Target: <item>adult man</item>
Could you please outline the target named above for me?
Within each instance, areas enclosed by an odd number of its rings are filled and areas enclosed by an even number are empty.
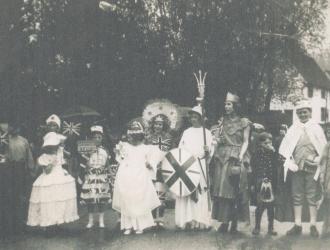
[[[296,106],[296,113],[300,121],[295,122],[289,129],[282,142],[279,149],[279,152],[285,159],[284,167],[285,171],[284,177],[286,177],[288,169],[292,171],[291,180],[291,187],[293,204],[294,218],[295,225],[287,233],[287,235],[300,235],[302,232],[302,210],[304,196],[306,199],[308,204],[310,217],[310,233],[312,237],[318,237],[319,234],[316,228],[317,210],[318,179],[319,175],[319,170],[318,165],[323,149],[326,144],[326,139],[322,128],[315,122],[311,118],[312,110],[310,102],[306,100],[300,100]]]
[[[7,167],[6,177],[2,180],[8,184],[3,184],[6,186],[7,194],[6,192],[7,200],[5,205],[9,210],[9,214],[7,218],[9,224],[7,230],[10,233],[18,233],[22,232],[26,220],[28,200],[31,186],[32,186],[32,178],[35,172],[35,167],[29,143],[24,137],[20,136],[20,130],[19,125],[15,123],[10,123],[8,130],[9,133],[8,148],[6,155]]]

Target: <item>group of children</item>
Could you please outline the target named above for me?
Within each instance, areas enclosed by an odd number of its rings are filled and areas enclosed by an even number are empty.
[[[102,126],[91,126],[91,136],[96,146],[96,150],[86,157],[85,174],[80,198],[87,207],[89,213],[88,218],[87,228],[93,228],[95,214],[99,216],[99,227],[104,229],[104,212],[108,204],[112,203],[112,208],[119,213],[121,229],[125,235],[134,234],[142,234],[145,229],[156,226],[164,227],[164,195],[167,191],[160,174],[161,162],[167,152],[174,147],[173,139],[168,132],[167,117],[163,115],[154,116],[152,129],[153,134],[146,135],[144,124],[138,120],[134,120],[129,123],[126,135],[126,140],[119,142],[114,150],[119,167],[115,178],[113,191],[110,187],[108,170],[109,166],[110,154],[102,145],[104,134]],[[50,130],[43,138],[42,153],[38,160],[38,164],[44,170],[34,183],[31,194],[27,225],[32,226],[48,227],[78,220],[76,183],[75,179],[62,167],[65,162],[63,148],[65,137],[59,133],[61,124],[60,120],[55,114],[47,120]],[[202,175],[200,183],[194,193],[186,197],[176,197],[175,218],[175,223],[178,228],[185,229],[211,229],[211,200],[206,166],[212,155],[213,150],[211,131],[202,128],[202,114],[201,107],[197,106],[190,111],[191,127],[184,131],[178,146],[186,150],[197,159],[200,165]],[[252,175],[251,189],[256,207],[255,217],[255,227],[252,233],[257,236],[260,231],[262,213],[267,209],[268,221],[268,232],[271,236],[277,234],[274,228],[275,195],[277,171],[278,165],[276,152],[272,144],[272,134],[263,131],[257,138],[257,147],[251,158]],[[323,174],[321,179],[324,184],[326,194],[324,203],[330,204],[329,172],[328,165],[329,152],[325,152],[323,159]],[[328,216],[324,226],[326,232],[330,220]],[[207,144],[203,143],[205,135]]]

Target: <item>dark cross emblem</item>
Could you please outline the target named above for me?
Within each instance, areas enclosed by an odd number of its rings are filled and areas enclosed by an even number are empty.
[[[196,187],[195,185],[188,176],[187,177],[186,170],[197,160],[192,156],[186,161],[181,165],[181,164],[176,161],[171,152],[170,151],[165,157],[171,165],[174,168],[175,172],[166,182],[169,188],[179,179],[183,182],[190,192],[194,191]],[[182,185],[180,181],[180,197],[182,194]],[[163,172],[169,172],[171,171],[160,170]]]

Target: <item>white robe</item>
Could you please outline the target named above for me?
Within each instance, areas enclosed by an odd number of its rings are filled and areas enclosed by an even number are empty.
[[[186,197],[176,197],[175,214],[175,222],[178,227],[182,228],[188,223],[194,221],[205,225],[210,227],[211,221],[211,210],[208,203],[208,192],[203,188],[206,188],[206,181],[203,174],[202,175],[200,184],[202,189],[201,193],[198,193],[198,201],[196,202],[192,200],[190,196]],[[179,144],[179,148],[182,148],[191,153],[195,157],[200,159],[201,165],[202,171],[205,175],[207,174],[206,170],[205,159],[201,159],[204,157],[204,145],[203,128],[195,128],[191,127],[184,131],[181,139]],[[206,143],[210,150],[213,151],[211,147],[212,145],[212,136],[210,131],[206,128]]]
[[[290,165],[288,161],[292,160],[292,155],[301,136],[305,130],[310,140],[317,152],[319,156],[321,156],[324,148],[327,143],[326,137],[325,136],[323,130],[319,124],[312,120],[310,120],[304,124],[298,121],[291,126],[283,139],[279,148],[279,153],[286,159],[286,163],[284,164],[285,170],[284,178],[286,178],[286,174]],[[317,180],[319,176],[320,170],[319,167],[314,178]],[[319,159],[322,157],[318,157]]]
[[[154,221],[152,215],[152,210],[161,205],[151,179],[150,174],[156,170],[157,165],[161,159],[156,149],[143,144],[142,145],[134,146],[129,144],[125,144],[122,157],[116,177],[114,188],[113,201],[113,209],[121,213],[121,229],[127,229],[142,230],[154,225]],[[147,163],[151,165],[152,170],[147,170]]]

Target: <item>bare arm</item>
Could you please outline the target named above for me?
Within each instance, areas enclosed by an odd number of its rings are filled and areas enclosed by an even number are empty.
[[[250,127],[251,126],[248,126],[244,129],[243,134],[243,143],[241,147],[241,150],[239,156],[239,160],[242,161],[245,154],[248,148],[249,141]]]

